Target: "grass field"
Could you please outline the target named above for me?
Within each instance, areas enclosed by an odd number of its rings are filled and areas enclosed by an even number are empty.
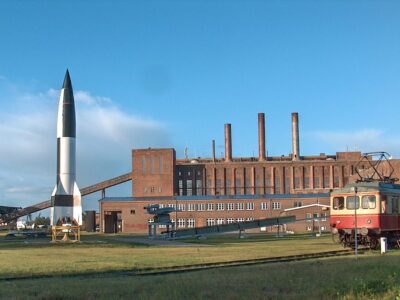
[[[83,237],[83,243],[71,245],[53,245],[46,242],[6,241],[0,236],[0,299],[24,299],[28,298],[45,299],[168,299],[218,299],[263,299],[267,298],[294,299],[312,298],[317,299],[335,298],[350,299],[356,298],[377,299],[400,299],[400,251],[392,251],[384,256],[374,253],[363,254],[357,261],[354,257],[324,259],[286,263],[280,263],[247,267],[233,267],[184,273],[143,277],[125,277],[109,274],[96,276],[73,278],[53,278],[5,281],[4,277],[49,274],[58,275],[133,269],[154,268],[183,265],[298,254],[340,249],[328,237],[314,238],[307,236],[295,236],[277,239],[271,236],[256,236],[245,239],[238,239],[234,236],[215,237],[204,240],[187,240],[195,245],[175,247],[144,246],[133,243],[131,236],[112,236],[91,235]]]

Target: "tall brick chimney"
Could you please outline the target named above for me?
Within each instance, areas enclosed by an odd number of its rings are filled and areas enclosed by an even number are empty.
[[[230,125],[229,123],[224,125],[225,133],[225,161],[230,162],[232,161],[232,150],[231,131],[231,123]]]
[[[215,161],[215,157],[216,159],[215,152],[215,141],[213,138],[212,143],[212,159],[214,163]]]
[[[295,112],[293,113],[292,114],[292,160],[295,161],[300,159],[299,142],[299,127],[298,114],[299,113]]]
[[[258,130],[259,150],[259,161],[265,161],[266,159],[265,150],[265,117],[264,113],[258,113]]]

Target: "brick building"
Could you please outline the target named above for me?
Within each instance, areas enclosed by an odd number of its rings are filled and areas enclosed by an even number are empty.
[[[215,155],[215,143],[213,143],[213,153],[212,158],[176,159],[175,149],[132,149],[132,197],[101,198],[100,202],[101,232],[122,232],[145,233],[151,217],[143,208],[150,204],[158,204],[162,207],[176,207],[180,211],[171,215],[172,220],[177,222],[177,228],[199,227],[203,226],[236,222],[286,215],[296,215],[298,222],[287,225],[287,230],[298,232],[314,230],[318,227],[324,230],[329,230],[329,211],[321,210],[321,205],[329,205],[329,190],[339,188],[354,180],[355,166],[361,158],[361,152],[337,152],[336,155],[300,156],[297,112],[292,114],[292,155],[266,158],[264,114],[260,113],[258,117],[259,139],[259,156],[247,158],[232,158],[231,125],[225,123],[225,157],[217,159]],[[303,207],[286,213],[285,208]],[[271,230],[271,228],[264,228],[261,230]]]

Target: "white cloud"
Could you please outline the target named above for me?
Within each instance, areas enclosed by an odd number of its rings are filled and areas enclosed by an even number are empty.
[[[5,102],[14,104],[18,109],[13,110],[9,106],[7,113],[3,110],[0,114],[0,205],[25,206],[49,199],[56,180],[56,120],[59,96],[59,90],[51,89],[43,93],[31,93],[13,92],[3,98]],[[83,187],[131,171],[131,149],[143,147],[164,147],[169,145],[169,134],[165,125],[155,120],[129,114],[118,108],[110,98],[95,96],[86,91],[75,91],[77,119],[77,177],[79,186]],[[93,202],[90,208],[95,208],[97,204]]]
[[[306,137],[319,143],[320,147],[322,144],[335,151],[359,151],[364,152],[383,151],[388,152],[394,156],[399,157],[400,155],[400,137],[388,135],[383,129],[379,129],[364,128],[366,129],[342,131],[319,131],[306,133]]]

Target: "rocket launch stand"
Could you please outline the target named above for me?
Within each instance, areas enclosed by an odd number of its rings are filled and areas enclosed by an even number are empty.
[[[52,226],[52,242],[57,243],[75,243],[80,242],[80,226]],[[73,239],[69,238],[73,236]]]

